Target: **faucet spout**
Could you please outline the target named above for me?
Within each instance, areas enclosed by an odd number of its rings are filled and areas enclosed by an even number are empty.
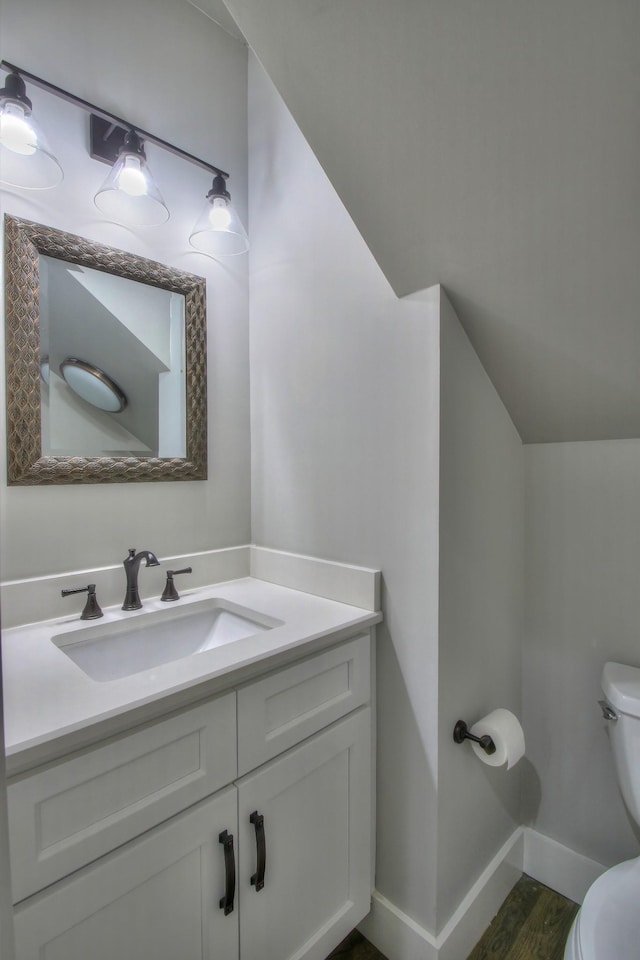
[[[126,593],[124,602],[122,608],[124,610],[136,610],[142,607],[138,589],[138,577],[140,565],[143,559],[146,560],[145,567],[160,565],[158,559],[151,551],[143,550],[136,553],[136,548],[130,548],[128,552],[128,557],[123,561],[126,577]]]

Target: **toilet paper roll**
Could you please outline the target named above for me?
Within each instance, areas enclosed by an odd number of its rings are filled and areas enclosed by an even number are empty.
[[[487,754],[479,744],[472,743],[472,748],[480,760],[484,763],[491,766],[502,766],[506,763],[507,769],[511,768],[524,756],[525,750],[524,732],[518,719],[512,712],[502,707],[494,710],[478,721],[472,726],[470,732],[477,736],[489,735],[495,743],[496,751],[492,754]]]

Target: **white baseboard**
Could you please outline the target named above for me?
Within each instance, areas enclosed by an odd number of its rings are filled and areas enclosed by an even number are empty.
[[[592,884],[607,868],[601,864],[584,856],[531,828],[525,828],[524,843],[524,872],[535,879],[577,903],[582,903],[587,891]]]
[[[359,926],[362,933],[390,960],[460,960],[468,955],[481,937],[506,897],[523,872],[574,901],[581,904],[589,887],[608,868],[529,828],[520,827],[514,832],[469,891],[453,915],[437,936],[412,919],[379,892],[374,890],[371,912]]]
[[[521,876],[524,856],[523,828],[518,828],[497,853],[471,888],[441,932],[436,936],[405,914],[378,891],[374,891],[371,912],[359,926],[362,933],[390,960],[460,960],[468,955],[481,937],[511,889]]]
[[[431,933],[413,920],[375,889],[372,898],[371,913],[357,926],[361,933],[381,952],[390,960],[438,960],[438,948],[436,940]]]

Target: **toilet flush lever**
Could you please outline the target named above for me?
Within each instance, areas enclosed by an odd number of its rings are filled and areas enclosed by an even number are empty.
[[[598,703],[601,708],[603,717],[607,720],[614,722],[618,720],[618,716],[608,703],[604,700],[599,700]]]

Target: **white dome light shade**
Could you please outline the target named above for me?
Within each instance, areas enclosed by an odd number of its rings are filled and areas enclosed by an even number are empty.
[[[98,409],[113,413],[120,413],[127,407],[127,397],[117,384],[101,370],[94,365],[76,358],[68,357],[60,365],[60,372],[68,385],[78,396]]]
[[[249,243],[246,231],[231,201],[230,194],[226,191],[225,180],[220,174],[214,179],[212,188],[207,195],[206,204],[194,227],[189,239],[190,244],[197,250],[215,259],[222,257],[238,255],[248,251]]]
[[[131,130],[126,136],[118,158],[94,199],[96,206],[112,220],[131,226],[156,226],[169,220],[169,212],[150,172],[141,139]]]
[[[48,145],[41,131],[31,115],[31,102],[26,95],[24,82],[18,74],[12,73],[7,78],[5,85],[0,91],[0,181],[10,185],[30,189],[47,189],[55,186],[63,180],[63,171]]]

